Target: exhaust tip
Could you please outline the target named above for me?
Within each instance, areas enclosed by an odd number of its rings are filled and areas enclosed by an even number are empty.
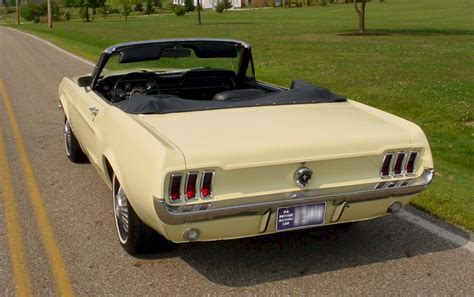
[[[402,205],[399,201],[395,202],[388,207],[387,212],[391,214],[396,213],[400,211],[402,207]]]
[[[200,230],[196,228],[192,228],[190,229],[186,229],[183,234],[183,238],[186,240],[190,241],[190,242],[198,240],[200,236]]]

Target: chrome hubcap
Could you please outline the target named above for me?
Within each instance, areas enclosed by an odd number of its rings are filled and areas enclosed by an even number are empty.
[[[67,121],[66,121],[64,125],[64,138],[66,153],[69,157],[70,155],[70,141],[71,143],[70,134],[70,127]]]
[[[121,186],[120,185],[117,192],[114,196],[114,208],[115,218],[118,234],[120,239],[122,243],[126,242],[128,237],[129,227],[129,220],[128,203],[126,195]]]

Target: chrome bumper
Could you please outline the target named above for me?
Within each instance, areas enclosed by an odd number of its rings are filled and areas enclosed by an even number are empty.
[[[425,169],[422,174],[418,177],[393,181],[384,181],[377,183],[322,189],[305,190],[275,194],[241,198],[219,201],[211,201],[197,204],[176,206],[167,204],[162,198],[153,197],[155,210],[160,220],[169,225],[177,225],[189,222],[193,222],[238,215],[248,215],[263,214],[269,210],[273,212],[279,207],[294,206],[325,201],[334,201],[338,203],[345,202],[354,202],[386,198],[394,196],[401,196],[417,194],[427,188],[434,176],[434,169]]]

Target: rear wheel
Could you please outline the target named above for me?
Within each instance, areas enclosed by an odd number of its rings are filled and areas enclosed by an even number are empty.
[[[87,157],[80,146],[79,143],[72,130],[68,120],[66,119],[65,118],[64,125],[64,138],[66,154],[67,156],[72,162],[77,163],[83,163],[88,161]]]
[[[113,191],[114,215],[118,238],[122,246],[129,254],[134,255],[150,251],[150,249],[158,243],[156,239],[160,236],[152,229],[143,223],[130,204],[124,190],[114,174],[113,183]]]

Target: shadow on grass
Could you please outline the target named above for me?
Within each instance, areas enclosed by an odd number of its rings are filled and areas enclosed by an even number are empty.
[[[244,287],[298,277],[306,275],[315,275],[327,272],[356,267],[450,250],[459,247],[452,243],[446,241],[435,235],[394,215],[359,223],[345,229],[333,226],[281,233],[265,236],[225,241],[178,244],[171,249],[138,257],[144,261],[174,257],[179,257],[209,280],[215,283],[231,287]],[[466,233],[461,233],[467,242],[471,236]]]
[[[418,36],[441,35],[474,35],[474,30],[462,29],[368,29],[365,34],[361,34],[357,32],[342,32],[337,35],[344,36],[374,36],[395,35],[413,35]]]

